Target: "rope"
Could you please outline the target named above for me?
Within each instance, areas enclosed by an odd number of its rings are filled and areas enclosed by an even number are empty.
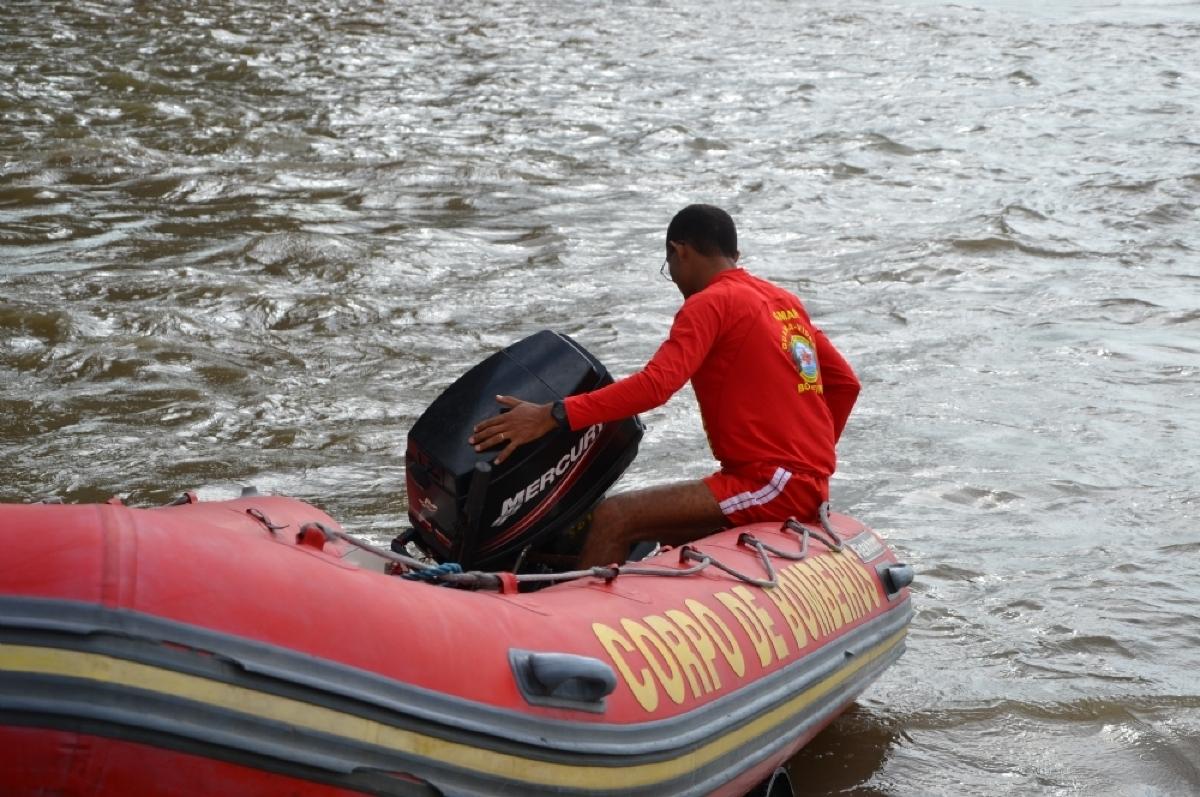
[[[516,577],[519,583],[543,583],[575,580],[588,577],[595,577],[610,583],[621,575],[681,576],[693,575],[705,569],[706,563],[696,566],[682,569],[661,565],[621,565],[599,566],[586,569],[558,573],[536,574],[518,574]]]
[[[745,533],[739,537],[739,543],[753,546],[759,549],[760,553],[764,550],[779,557],[793,561],[802,561],[808,557],[810,539],[815,539],[822,543],[831,551],[842,551],[843,545],[829,523],[826,515],[824,526],[829,533],[828,537],[801,524],[793,518],[785,522],[781,530],[792,533],[800,538],[801,547],[799,552],[784,551],[759,540],[749,533]]]
[[[502,580],[495,574],[475,571],[464,572],[460,564],[451,562],[438,565],[431,565],[411,557],[399,554],[379,547],[339,530],[333,529],[324,524],[317,524],[327,536],[342,540],[356,547],[374,554],[403,568],[398,574],[407,580],[427,582],[464,589],[477,590],[498,591],[502,589]]]
[[[829,501],[823,501],[818,509],[818,516],[820,524],[824,530],[829,536],[832,542],[833,550],[842,551],[842,543],[831,523],[830,516],[831,509]],[[828,541],[822,540],[828,545],[832,543]],[[792,517],[789,521],[795,521]]]
[[[816,539],[832,552],[842,551],[843,544],[830,520],[828,501],[819,507],[818,515],[823,532],[811,529],[791,517],[781,525],[780,531],[789,532],[797,538],[800,546],[799,551],[786,551],[767,544],[749,533],[741,533],[737,543],[755,549],[766,578],[759,578],[743,573],[690,545],[680,547],[680,564],[695,563],[686,567],[638,564],[601,566],[559,573],[535,574],[515,574],[517,584],[556,583],[592,577],[610,582],[623,575],[670,577],[695,575],[712,566],[740,581],[761,587],[776,587],[779,581],[768,553],[790,561],[801,561],[809,557],[809,540]],[[497,591],[503,587],[499,574],[476,571],[464,572],[460,564],[452,562],[432,566],[418,560],[380,548],[343,532],[318,524],[325,533],[404,567],[407,571],[400,574],[404,579],[467,589]]]
[[[681,552],[681,558],[702,562],[706,566],[712,566],[736,578],[741,581],[761,587],[777,587],[777,578],[773,566],[760,545],[757,548],[761,563],[767,574],[767,579],[758,579],[740,572],[709,555],[685,545]],[[750,535],[741,535],[746,538]]]
[[[462,574],[463,570],[460,564],[451,562],[447,562],[439,565],[419,570],[413,570],[401,574],[401,577],[407,580],[420,581],[424,581],[434,583],[442,581],[445,576],[453,574]]]
[[[343,531],[332,529],[324,524],[320,524],[321,528],[328,535],[344,541],[354,546],[411,570],[419,571],[432,567],[412,557],[405,556],[376,546],[352,536]],[[457,572],[461,572],[461,568]]]
[[[264,526],[273,536],[278,531],[288,527],[288,524],[279,525],[273,523],[265,513],[254,507],[246,509],[246,514],[252,517]],[[328,529],[322,529],[328,533]],[[178,505],[176,502],[171,505]],[[186,493],[183,498],[187,497]]]

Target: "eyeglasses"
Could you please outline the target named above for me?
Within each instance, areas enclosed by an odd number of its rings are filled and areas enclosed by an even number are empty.
[[[667,245],[671,247],[670,252],[664,260],[660,268],[660,276],[669,281],[675,282],[669,271],[669,261],[671,254],[675,254],[674,247],[670,244]]]

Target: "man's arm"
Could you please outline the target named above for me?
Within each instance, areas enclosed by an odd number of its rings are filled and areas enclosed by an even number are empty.
[[[698,294],[686,302],[676,315],[669,335],[649,362],[639,372],[592,392],[569,397],[565,401],[570,429],[577,430],[599,423],[630,417],[662,404],[685,384],[707,355],[720,328],[720,309],[707,297]],[[509,396],[496,396],[498,402],[510,410],[476,424],[469,442],[479,451],[505,445],[494,461],[499,465],[518,447],[541,437],[557,426],[551,415],[552,404],[534,404]]]
[[[684,385],[701,365],[711,348],[720,329],[720,314],[716,303],[698,293],[682,307],[676,315],[668,337],[640,371],[597,390],[567,398],[565,402],[570,428],[577,430],[599,423],[627,418],[662,405]]]
[[[822,331],[813,327],[818,361],[821,371],[823,390],[822,395],[830,412],[832,417],[836,442],[840,437],[862,386],[850,365]]]

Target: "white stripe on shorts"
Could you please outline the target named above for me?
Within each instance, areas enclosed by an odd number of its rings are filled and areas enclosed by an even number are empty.
[[[780,495],[793,474],[781,467],[775,471],[770,481],[762,487],[756,490],[739,493],[720,502],[719,506],[724,515],[728,515],[751,506],[756,506],[766,504]]]

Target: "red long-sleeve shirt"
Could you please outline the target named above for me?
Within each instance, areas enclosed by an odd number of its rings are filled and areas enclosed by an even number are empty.
[[[835,447],[861,387],[851,367],[823,333],[813,325],[799,299],[784,290],[737,267],[721,272],[702,290],[688,298],[677,313],[668,337],[642,370],[596,391],[566,398],[565,405],[572,429],[625,418],[659,406],[691,379],[697,397],[711,449],[724,470],[748,464],[766,463],[827,477],[836,469]]]

